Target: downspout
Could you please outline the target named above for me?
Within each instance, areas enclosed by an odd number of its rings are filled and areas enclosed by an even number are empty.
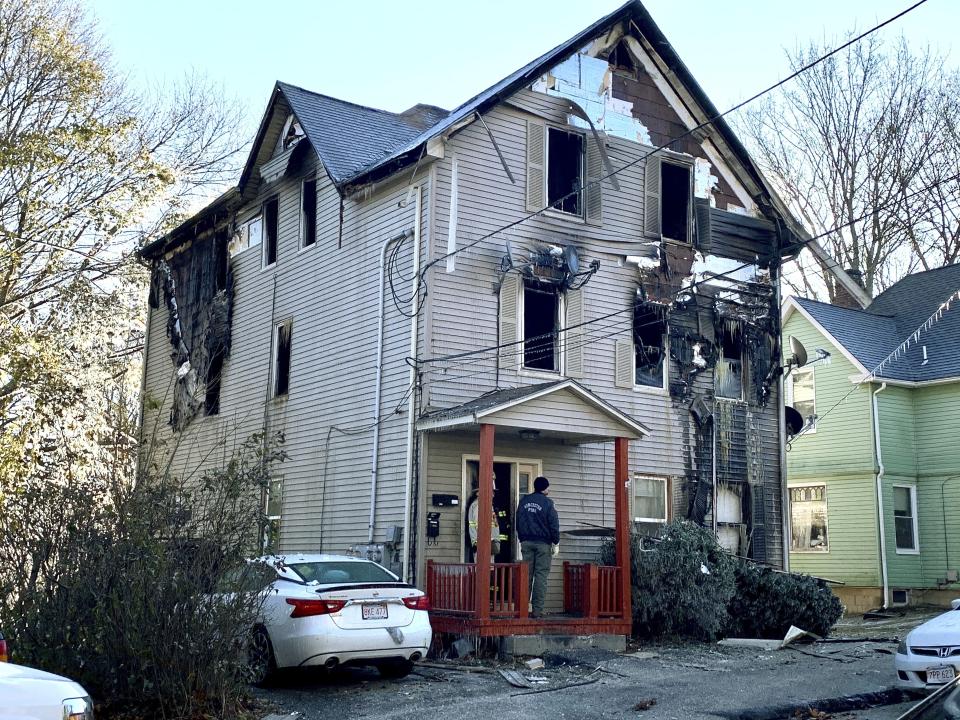
[[[783,570],[789,572],[789,551],[791,542],[790,525],[791,521],[788,486],[787,453],[786,448],[785,391],[786,378],[785,373],[781,372],[778,378],[778,405],[780,409],[780,415],[778,419],[778,430],[780,473],[782,543],[782,554]],[[782,308],[782,298],[781,285],[778,277],[775,285],[776,307]],[[780,339],[780,350],[781,366],[783,366],[783,328],[777,315],[777,329]],[[778,244],[782,246],[781,234],[778,230]]]
[[[878,469],[876,481],[877,504],[879,535],[883,597],[882,609],[888,609],[888,573],[886,551],[882,483],[885,472],[881,452],[877,397],[879,393],[886,389],[888,383],[884,382],[872,394],[872,415],[876,457]]]
[[[396,242],[400,242],[413,234],[413,230],[408,230],[385,241],[381,249],[379,262],[377,354],[375,389],[375,394],[373,404],[373,413],[374,423],[373,427],[370,492],[370,502],[367,543],[372,544],[374,539],[376,504],[376,496],[378,476],[379,442],[381,419],[380,413],[383,365],[384,329],[385,312],[384,307],[386,254],[389,247]]]
[[[414,471],[414,442],[416,419],[416,386],[418,370],[415,363],[411,361],[409,377],[408,420],[406,451],[406,461],[404,491],[404,510],[402,552],[403,578],[405,582],[410,582],[411,510],[413,477]],[[421,213],[422,207],[422,186],[418,185],[416,189],[415,216],[413,228],[413,279],[409,357],[416,358],[418,345],[420,266]]]

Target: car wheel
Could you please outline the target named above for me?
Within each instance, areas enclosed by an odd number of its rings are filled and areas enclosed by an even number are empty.
[[[247,676],[248,682],[255,685],[264,685],[270,678],[276,670],[276,664],[271,642],[265,628],[259,626],[252,632],[248,649]]]
[[[378,664],[377,668],[381,676],[388,679],[399,679],[407,676],[414,670],[414,662],[407,660],[397,660]]]

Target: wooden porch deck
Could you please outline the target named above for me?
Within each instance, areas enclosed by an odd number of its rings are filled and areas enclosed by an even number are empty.
[[[483,637],[536,634],[607,634],[630,635],[631,619],[622,602],[620,567],[599,565],[563,562],[564,609],[562,614],[531,618],[528,609],[528,581],[527,566],[523,563],[491,564],[490,569],[489,604],[478,613],[476,607],[478,566],[470,563],[439,563],[427,561],[427,592],[432,601],[431,622],[436,632]]]

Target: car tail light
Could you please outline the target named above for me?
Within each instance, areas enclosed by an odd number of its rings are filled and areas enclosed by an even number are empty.
[[[9,655],[7,643],[2,634],[0,634],[0,662],[9,662]]]
[[[403,599],[404,604],[410,609],[415,610],[430,610],[429,596],[425,595],[419,596],[411,596]]]
[[[340,611],[345,605],[346,601],[340,600],[304,599],[296,598],[287,598],[286,602],[293,607],[290,617],[293,618],[314,616],[335,613]]]

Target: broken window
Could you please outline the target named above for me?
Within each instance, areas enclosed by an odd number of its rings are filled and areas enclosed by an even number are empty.
[[[664,162],[661,165],[661,209],[662,235],[666,238],[682,242],[688,242],[690,238],[690,212],[691,176],[690,167]]]
[[[204,415],[214,415],[219,414],[220,408],[221,381],[222,377],[224,358],[223,350],[219,350],[211,356],[207,373],[204,400]]]
[[[525,280],[523,294],[523,366],[527,368],[559,372],[559,337],[561,310],[561,297],[559,288],[548,284]]]
[[[262,217],[259,215],[239,225],[229,244],[229,255],[232,257],[242,252],[250,247],[259,246],[262,241]]]
[[[667,484],[666,478],[635,475],[633,481],[635,491],[634,522],[643,522],[666,523],[668,519]]]
[[[789,379],[787,387],[788,393],[788,403],[802,416],[805,426],[810,426],[809,432],[814,431],[816,419],[814,367],[794,370]]]
[[[827,510],[826,487],[825,484],[789,487],[791,527],[791,552],[827,552],[829,548],[827,528]]]
[[[273,266],[277,261],[278,231],[278,201],[277,197],[273,197],[264,204],[263,213],[263,268]]]
[[[289,391],[289,387],[291,364],[291,344],[292,322],[288,320],[275,326],[274,343],[274,374],[273,393],[274,397],[286,396]]]
[[[303,180],[301,191],[301,214],[300,219],[301,247],[309,247],[316,243],[317,215],[317,184],[316,179]]]
[[[743,334],[739,323],[733,322],[725,322],[717,335],[719,355],[715,368],[714,381],[714,388],[716,396],[720,398],[743,400],[743,349],[742,344]]]
[[[635,305],[633,327],[635,366],[635,384],[650,387],[665,387],[666,365],[667,322],[664,307],[639,302]]]
[[[552,209],[575,215],[582,215],[581,191],[583,180],[584,135],[550,127],[548,131],[547,166],[547,180],[548,204]]]
[[[916,487],[911,485],[895,485],[893,489],[894,497],[894,516],[896,547],[897,552],[917,552],[919,548],[917,543],[916,502]]]

